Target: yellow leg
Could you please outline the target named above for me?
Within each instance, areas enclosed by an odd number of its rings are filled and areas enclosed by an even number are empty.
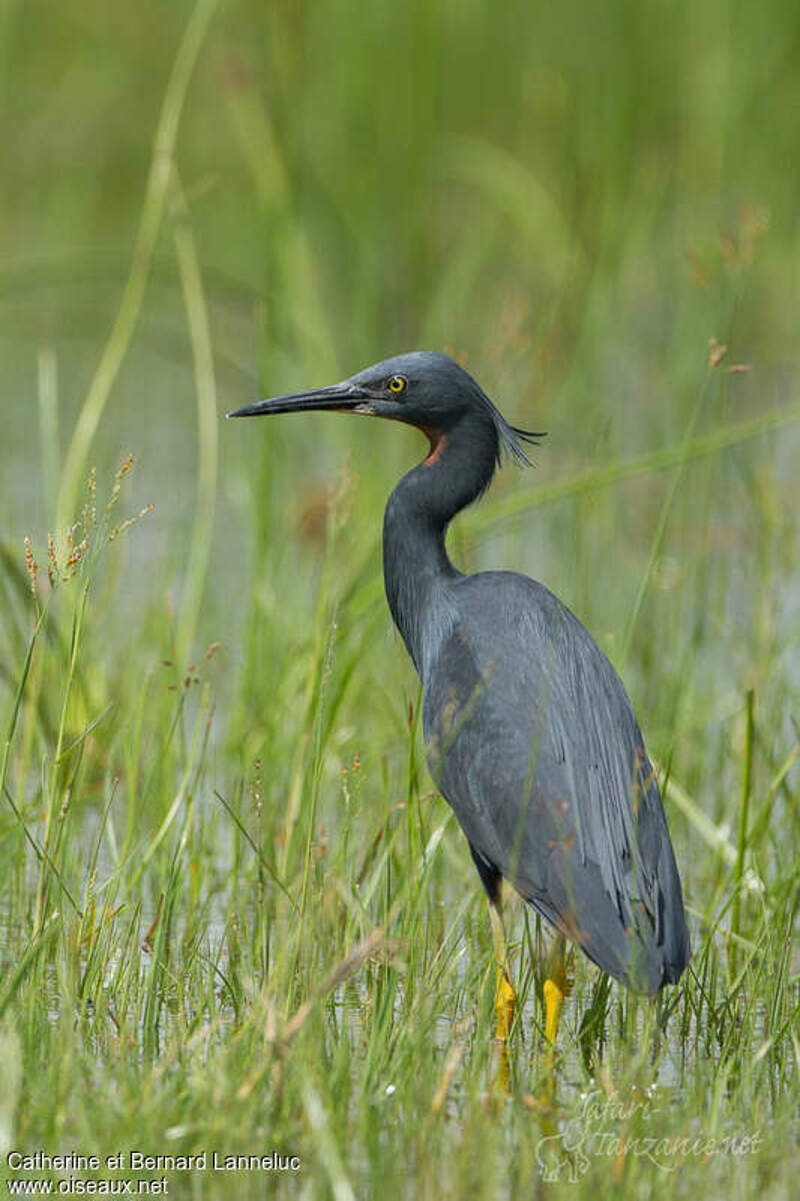
[[[553,979],[547,978],[543,986],[546,1011],[546,1017],[545,1034],[547,1039],[551,1044],[555,1045],[557,1038],[561,1010],[565,995]]]
[[[507,972],[507,951],[505,933],[499,900],[497,904],[490,904],[490,910],[496,967],[497,989],[495,1007],[497,1021],[496,1036],[499,1040],[506,1041],[512,1027],[516,1003],[516,995]]]
[[[546,1012],[545,1033],[547,1040],[554,1046],[556,1042],[564,996],[569,993],[565,961],[565,939],[559,935],[556,939],[547,969],[547,973],[543,988]]]
[[[509,1034],[513,1023],[516,1001],[516,994],[509,980],[505,969],[498,965],[497,972],[497,994],[495,1006],[497,1019],[496,1037],[505,1041]]]

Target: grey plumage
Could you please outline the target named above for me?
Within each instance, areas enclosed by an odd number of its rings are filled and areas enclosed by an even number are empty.
[[[422,429],[431,441],[430,455],[401,479],[389,498],[384,519],[384,576],[390,610],[424,684],[423,724],[431,772],[462,826],[490,901],[496,898],[500,877],[507,878],[534,907],[610,975],[648,994],[679,978],[691,955],[680,882],[658,788],[628,696],[614,668],[575,616],[541,584],[513,572],[487,572],[466,577],[453,568],[445,549],[445,529],[454,515],[486,491],[503,451],[527,462],[523,445],[537,436],[509,425],[472,377],[445,355],[419,352],[389,359],[334,387],[258,403],[234,415],[318,409],[346,409],[406,422]]]
[[[459,819],[491,896],[493,874],[505,877],[535,907],[608,973],[649,994],[678,977],[688,959],[688,939],[682,912],[681,889],[655,778],[629,700],[614,669],[572,613],[541,585],[514,573],[488,572],[454,581],[451,585],[458,617],[451,634],[443,641],[425,689],[424,725],[432,772]],[[488,602],[493,607],[493,630],[482,619]]]

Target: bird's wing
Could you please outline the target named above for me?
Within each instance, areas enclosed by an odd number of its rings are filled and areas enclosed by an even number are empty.
[[[544,587],[514,573],[486,573],[461,579],[454,588],[459,621],[440,649],[425,686],[425,726],[432,772],[459,819],[476,856],[511,881],[520,892],[612,974],[651,992],[680,973],[689,954],[680,885],[656,782],[629,699],[613,667],[575,616]]]

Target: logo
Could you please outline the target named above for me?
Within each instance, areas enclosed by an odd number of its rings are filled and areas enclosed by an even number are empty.
[[[629,1156],[648,1161],[656,1170],[672,1173],[687,1159],[706,1159],[721,1155],[742,1157],[756,1152],[762,1140],[762,1133],[734,1133],[719,1137],[694,1132],[671,1135],[656,1133],[653,1119],[660,1109],[650,1096],[621,1099],[607,1096],[598,1089],[582,1095],[577,1114],[568,1119],[556,1133],[546,1135],[539,1140],[536,1150],[537,1165],[542,1179],[549,1184],[559,1181],[577,1183],[587,1171],[593,1159],[619,1159]]]

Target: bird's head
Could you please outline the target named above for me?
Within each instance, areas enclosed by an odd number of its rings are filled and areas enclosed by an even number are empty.
[[[463,421],[478,421],[496,441],[496,457],[506,450],[521,462],[528,462],[522,443],[533,442],[542,435],[519,429],[508,424],[471,375],[445,354],[425,351],[417,351],[386,359],[335,385],[260,401],[231,412],[228,416],[237,417],[306,411],[347,411],[381,417],[413,425],[427,434],[433,447]]]

